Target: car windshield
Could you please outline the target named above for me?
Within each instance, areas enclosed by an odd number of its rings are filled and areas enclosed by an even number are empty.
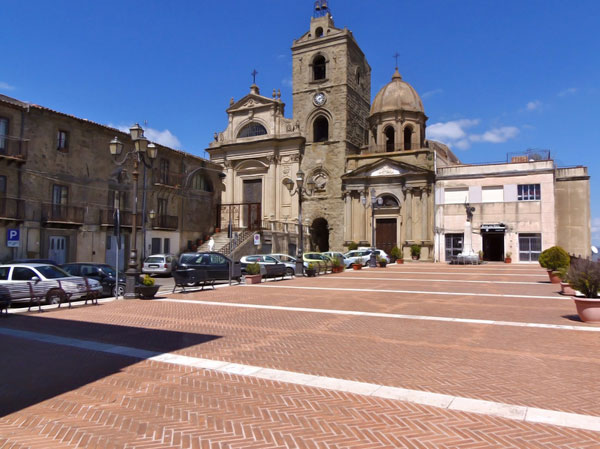
[[[114,277],[116,273],[114,269],[111,266],[107,265],[102,265],[101,267],[104,272],[109,276]]]
[[[191,264],[196,263],[199,258],[200,260],[202,256],[203,255],[198,253],[195,253],[191,254],[185,254],[181,255],[180,262],[182,264]]]
[[[149,256],[145,261],[145,263],[162,263],[164,259],[164,257],[160,256]]]
[[[44,266],[39,266],[35,268],[46,278],[49,279],[56,279],[68,277],[72,276],[60,268],[52,265],[46,265]]]

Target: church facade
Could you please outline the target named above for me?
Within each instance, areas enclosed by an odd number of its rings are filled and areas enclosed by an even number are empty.
[[[446,247],[444,223],[449,223],[454,253],[463,241],[457,236],[464,231],[458,223],[465,223],[464,206],[460,217],[446,218],[446,212],[455,210],[444,206],[443,187],[436,189],[437,175],[446,169],[464,166],[446,145],[427,139],[425,134],[427,118],[420,96],[402,77],[397,68],[388,83],[377,94],[371,104],[371,68],[350,30],[337,28],[326,6],[311,19],[309,30],[292,44],[293,76],[293,115],[291,119],[284,117],[285,106],[275,89],[270,97],[261,95],[258,85],[253,84],[246,96],[236,102],[233,97],[227,110],[228,122],[224,131],[216,133],[207,151],[212,161],[222,166],[225,174],[218,226],[262,232],[263,251],[296,253],[300,232],[304,233],[304,250],[327,251],[344,251],[351,242],[380,248],[388,252],[396,245],[405,258],[409,258],[411,245],[421,248],[421,259],[445,261]],[[444,179],[447,191],[472,185],[473,172],[457,170],[458,175]],[[298,193],[287,189],[286,184],[294,184],[299,171],[305,174],[305,188],[302,194],[302,224],[298,224]],[[544,240],[554,242],[557,230],[546,226],[555,236]],[[505,251],[494,243],[494,254]],[[536,226],[528,223],[528,234]],[[589,180],[587,201],[589,217]],[[493,216],[500,223],[504,217]],[[478,248],[461,248],[473,252]],[[553,202],[552,211],[545,214],[555,214]]]

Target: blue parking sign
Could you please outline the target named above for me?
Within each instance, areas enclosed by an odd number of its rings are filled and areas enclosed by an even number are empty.
[[[7,229],[7,247],[19,247],[20,241],[20,230],[18,229]]]

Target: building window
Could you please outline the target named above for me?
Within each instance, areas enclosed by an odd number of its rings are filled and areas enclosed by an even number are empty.
[[[319,55],[313,59],[313,80],[315,81],[322,80],[326,79],[326,59],[321,55]]]
[[[383,195],[382,197],[381,195],[382,201],[381,207],[398,208],[399,206],[398,200],[394,197],[390,195]]]
[[[394,127],[390,126],[385,129],[386,143],[386,152],[391,152],[395,151],[395,132]]]
[[[239,133],[237,138],[253,137],[267,134],[267,131],[265,127],[259,123],[255,122],[251,122],[243,127]]]
[[[167,216],[167,199],[163,198],[158,198],[157,201],[157,216],[159,217],[163,217]]]
[[[323,29],[322,27],[318,27],[315,31],[315,34],[317,38],[322,37],[323,35]]]
[[[161,159],[160,161],[159,172],[159,183],[165,185],[169,185],[169,161],[165,159]]]
[[[5,153],[6,149],[7,139],[4,137],[8,136],[8,119],[0,117],[0,153]]]
[[[313,140],[316,142],[325,142],[329,140],[328,131],[328,121],[325,117],[321,116],[316,118],[313,124]]]
[[[503,202],[504,198],[504,191],[503,186],[492,186],[488,187],[482,187],[482,202],[485,203],[499,202]]]
[[[69,138],[69,134],[68,132],[63,130],[59,130],[57,133],[57,150],[61,150],[65,151],[68,150]]]
[[[541,250],[541,234],[535,234],[519,234],[519,262],[534,262],[538,261]]]
[[[196,190],[208,192],[212,192],[212,188],[210,183],[203,174],[199,173],[197,173],[192,179],[191,185],[191,189]]]
[[[412,135],[413,131],[412,127],[408,126],[404,128],[404,150],[411,150],[412,148]]]
[[[59,205],[66,206],[68,203],[68,189],[66,186],[58,185],[53,185],[53,190],[52,203],[55,205]]]
[[[540,200],[541,198],[540,184],[531,184],[527,185],[518,185],[518,201],[531,201]]]
[[[463,242],[464,234],[460,233],[453,234],[445,234],[445,260],[448,261],[454,257],[462,253],[463,249]]]
[[[444,191],[444,204],[463,204],[469,202],[468,188],[445,188]]]

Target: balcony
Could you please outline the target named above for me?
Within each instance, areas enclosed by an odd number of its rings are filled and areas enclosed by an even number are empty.
[[[85,209],[81,207],[55,204],[42,203],[42,222],[46,224],[63,225],[74,225],[78,226],[84,224]]]
[[[24,220],[25,216],[25,207],[24,200],[13,198],[0,197],[0,221],[20,221]]]
[[[179,216],[159,215],[152,219],[151,221],[153,229],[170,230],[177,230],[178,226]]]
[[[100,212],[100,226],[114,226],[114,209],[101,209]],[[120,210],[120,223],[121,227],[132,227],[132,215],[131,211],[127,210]],[[136,218],[136,227],[141,227],[141,214],[139,211]]]
[[[0,159],[11,161],[20,162],[25,162],[27,158],[28,140],[4,135],[0,135]]]
[[[183,175],[179,173],[167,172],[153,171],[152,176],[152,183],[157,186],[175,188],[181,187],[183,180]]]

